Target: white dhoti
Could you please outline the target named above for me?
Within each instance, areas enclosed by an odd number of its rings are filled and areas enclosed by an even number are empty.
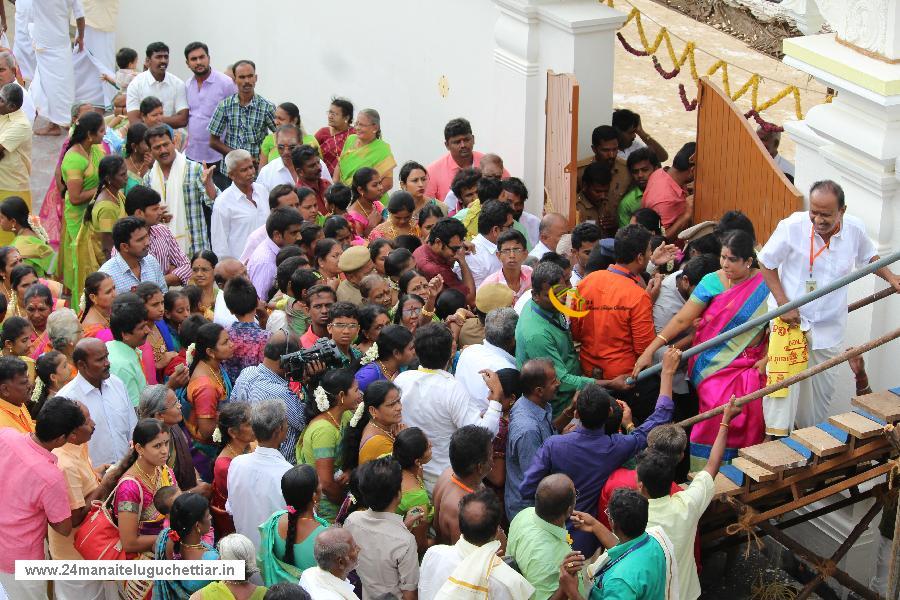
[[[71,110],[75,100],[73,57],[73,49],[69,46],[40,47],[36,44],[35,48],[37,69],[30,90],[31,95],[39,114],[53,123],[66,128],[71,123]]]
[[[832,415],[832,403],[837,375],[833,368],[791,386],[787,398],[763,398],[763,407],[767,435],[788,436],[793,429],[813,426],[828,421],[828,417]],[[809,351],[807,370],[838,355],[842,350],[841,346]],[[813,341],[809,337],[810,347]]]
[[[115,33],[98,30],[86,25],[84,37],[85,51],[74,55],[73,62],[75,77],[75,88],[74,97],[77,102],[89,102],[96,105],[111,106],[116,90],[112,85],[101,80],[100,76],[104,74],[115,77],[115,60],[116,46]]]
[[[34,48],[29,26],[31,18],[32,4],[33,0],[17,0],[15,7],[15,33],[12,51],[16,59],[23,78],[27,83],[33,80],[36,67],[36,61]]]
[[[54,582],[54,600],[118,600],[119,596],[117,582],[113,581],[63,580],[58,580]]]

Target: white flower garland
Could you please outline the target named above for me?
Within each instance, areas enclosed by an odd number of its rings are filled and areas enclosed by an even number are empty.
[[[191,343],[188,347],[186,351],[186,363],[188,367],[192,364],[194,356],[196,349],[195,343]]]
[[[29,225],[35,235],[45,243],[49,242],[49,237],[46,231],[42,225],[39,217],[31,214],[28,218]]]
[[[316,388],[314,392],[314,397],[317,409],[321,412],[327,411],[330,407],[330,401],[327,393],[321,385]]]
[[[364,413],[365,409],[364,402],[360,401],[357,406],[351,419],[349,423],[350,427],[356,427],[360,421]]]
[[[212,435],[212,441],[216,443],[221,443],[222,441],[222,435],[220,430],[219,427],[216,427],[213,432]]]
[[[378,359],[378,350],[377,343],[373,342],[370,347],[365,353],[360,360],[360,365],[366,365],[371,363]]]
[[[41,395],[44,385],[43,381],[39,378],[36,379],[33,392],[31,398],[31,402],[36,403]]]

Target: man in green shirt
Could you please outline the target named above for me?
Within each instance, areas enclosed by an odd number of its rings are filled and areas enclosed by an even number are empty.
[[[545,262],[537,265],[532,274],[532,299],[524,306],[516,328],[516,362],[519,369],[530,359],[539,358],[547,358],[552,361],[561,383],[557,396],[552,402],[554,418],[568,408],[576,391],[588,384],[596,382],[593,378],[582,376],[580,362],[574,348],[574,342],[565,317],[555,308],[550,298],[552,288],[560,297],[568,286],[562,268],[555,263]]]
[[[629,598],[635,600],[666,600],[668,587],[675,584],[670,575],[671,568],[667,553],[660,541],[665,535],[657,531],[652,534],[646,530],[648,519],[648,500],[635,490],[619,488],[612,495],[607,510],[612,532],[588,514],[575,511],[572,517],[573,524],[580,530],[593,532],[608,550],[593,564],[588,567],[592,582],[587,598],[593,600]],[[583,600],[584,596],[579,592],[579,581],[568,568],[568,562],[563,562],[559,568],[561,589],[569,599]]]
[[[627,167],[632,179],[632,186],[623,196],[618,207],[618,217],[619,227],[624,227],[630,224],[632,214],[641,207],[643,193],[651,174],[661,166],[660,162],[655,153],[650,148],[641,148],[629,154],[627,161]]]
[[[585,561],[580,553],[572,551],[565,525],[574,510],[576,491],[572,481],[566,474],[552,474],[543,479],[537,487],[534,507],[525,508],[517,514],[510,525],[506,554],[515,560],[520,572],[535,589],[533,600],[563,600],[567,597],[559,585],[560,575],[559,565]]]
[[[139,347],[146,343],[149,333],[148,312],[142,300],[134,293],[123,293],[116,298],[111,309],[110,328],[114,339],[106,343],[109,355],[110,372],[118,377],[124,384],[132,404],[137,407],[141,391],[148,385],[142,367]]]

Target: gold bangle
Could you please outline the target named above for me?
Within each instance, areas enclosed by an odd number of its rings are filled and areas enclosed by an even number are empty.
[[[433,311],[429,311],[423,308],[421,311],[421,315],[427,317],[427,318],[431,318],[434,316],[435,312]]]
[[[669,344],[669,340],[667,338],[660,334],[657,334],[656,337],[660,339],[667,345]]]
[[[729,427],[729,423],[721,422],[720,422],[719,426],[722,427],[727,428]]]

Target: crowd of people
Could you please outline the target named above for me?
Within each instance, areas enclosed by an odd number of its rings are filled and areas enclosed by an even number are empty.
[[[244,560],[243,581],[54,581],[52,594],[63,599],[425,598],[575,598],[698,599],[697,523],[713,498],[715,474],[742,448],[826,420],[835,384],[831,370],[811,378],[812,394],[767,398],[740,408],[729,401],[765,386],[773,330],[763,324],[683,361],[680,353],[879,258],[860,220],[846,214],[844,192],[834,181],[818,181],[809,192],[809,210],[786,217],[763,246],[747,216],[731,210],[715,222],[692,223],[695,143],[686,144],[672,156],[646,132],[637,113],[622,108],[592,133],[593,156],[579,172],[576,218],[542,210],[499,156],[475,151],[473,128],[465,118],[452,119],[442,131],[447,153],[426,165],[412,156],[396,161],[376,110],[334,97],[324,126],[309,134],[294,103],[274,103],[256,92],[256,64],[246,59],[215,71],[206,44],[190,43],[183,54],[193,76],[184,82],[169,72],[169,47],[158,41],[147,46],[141,71],[136,50],[119,48],[116,72],[102,75],[111,87],[110,110],[75,102],[71,122],[42,97],[36,110],[68,137],[39,216],[32,214],[28,190],[33,113],[11,52],[0,52],[0,228],[9,235],[0,251],[0,473],[1,584],[10,598],[48,598],[47,582],[14,579],[15,559]],[[843,350],[847,300],[844,288],[782,316],[785,330],[799,327],[812,366]],[[120,553],[112,557],[86,524],[100,510],[107,511],[118,533]],[[686,430],[672,422],[725,404],[724,413]],[[297,373],[282,357],[320,349]],[[853,362],[858,392],[868,387],[863,363]],[[877,273],[900,292],[900,278],[885,267]],[[660,374],[632,379],[657,362]],[[59,59],[39,54],[39,71]]]

